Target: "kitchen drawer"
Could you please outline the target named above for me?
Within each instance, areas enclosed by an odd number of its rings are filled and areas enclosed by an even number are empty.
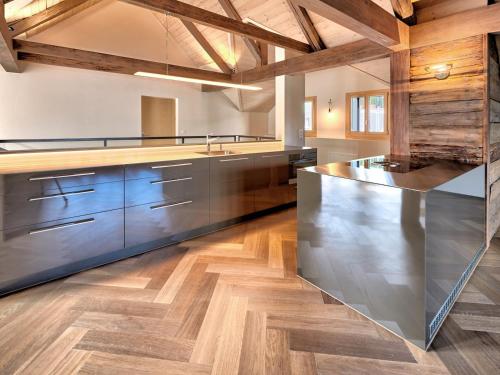
[[[217,223],[236,218],[255,212],[254,197],[255,182],[254,167],[254,158],[249,156],[244,156],[234,155],[230,157],[216,158],[211,158],[210,173],[210,219],[211,223]]]
[[[289,161],[287,153],[280,152],[278,153],[272,153],[260,154],[255,157],[255,170],[253,174],[255,187],[255,210],[259,211],[275,207],[292,202],[291,192],[293,192],[293,188],[289,183]]]
[[[68,267],[74,272],[79,262],[108,253],[124,249],[123,209],[64,220],[55,221],[8,230],[0,231],[0,294],[65,275],[64,267]]]
[[[202,158],[198,159],[193,159],[169,161],[134,165],[125,166],[125,179],[129,180],[131,179],[154,178],[159,180],[183,178],[192,176],[197,171],[204,170],[208,170],[209,164],[208,158]]]
[[[0,175],[0,195],[7,195],[23,193],[34,196],[45,195],[50,191],[54,189],[62,189],[101,183],[123,181],[124,177],[124,167],[108,167],[85,169],[55,171],[47,172]]]
[[[124,203],[124,181],[114,182],[91,185],[87,185],[48,190],[42,195],[35,194],[24,191],[18,194],[13,194],[4,196],[0,196],[0,203],[2,210],[2,214],[0,217],[1,228],[4,229],[62,219],[122,208]]]
[[[125,209],[125,246],[130,247],[145,244],[163,239],[188,231],[202,227],[209,224],[209,207],[207,199],[202,199],[195,201],[182,201],[175,203],[157,202],[152,204],[130,207]]]
[[[209,182],[209,173],[208,168],[201,170],[192,170],[190,175],[184,175],[184,177],[170,178],[162,178],[152,177],[143,179],[129,180],[125,181],[125,207],[163,201],[167,203],[172,203],[190,200],[196,200],[204,196],[208,196]]]

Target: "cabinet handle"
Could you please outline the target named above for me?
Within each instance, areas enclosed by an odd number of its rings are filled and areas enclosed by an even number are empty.
[[[283,155],[278,154],[276,155],[266,155],[260,156],[263,158],[269,158],[280,157]]]
[[[58,179],[76,177],[89,176],[94,175],[97,173],[95,172],[87,172],[83,173],[79,173],[64,175],[47,176],[39,177],[32,177],[27,180],[31,181],[36,181],[54,179]]]
[[[154,184],[163,184],[172,182],[176,182],[183,181],[191,180],[194,178],[190,177],[186,177],[188,178],[182,178],[176,179],[164,180],[152,181],[149,183]]]
[[[66,193],[56,194],[46,196],[34,197],[28,199],[29,202],[57,198],[69,196],[86,194],[93,193],[96,191],[93,189],[87,189],[89,190],[85,190],[74,192],[70,192]]]
[[[150,209],[153,210],[165,208],[168,208],[183,205],[190,204],[194,202],[192,201],[183,201],[185,202],[181,202],[173,204],[167,204],[155,206],[151,206]]]
[[[180,164],[164,165],[162,165],[152,166],[151,169],[158,169],[171,168],[185,166],[190,166],[193,164],[191,163],[184,163]]]
[[[236,158],[232,159],[227,159],[219,160],[219,162],[229,162],[236,161],[247,160],[250,158]]]
[[[80,225],[87,224],[94,222],[96,220],[93,218],[89,218],[91,219],[86,219],[69,223],[57,225],[52,226],[35,230],[30,231],[28,235],[32,235],[46,232],[56,230],[62,229],[66,228]]]

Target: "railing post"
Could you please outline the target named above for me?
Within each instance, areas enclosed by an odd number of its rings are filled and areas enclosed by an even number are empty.
[[[107,139],[102,140],[104,141],[104,147],[107,147],[108,141]]]

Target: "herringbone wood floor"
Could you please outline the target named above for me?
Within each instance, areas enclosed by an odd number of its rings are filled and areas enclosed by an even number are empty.
[[[187,242],[89,271],[0,299],[0,374],[209,374],[441,374],[499,374],[500,368],[500,244],[489,250],[437,338],[433,350],[425,353],[403,341],[295,277],[296,211],[292,209]]]

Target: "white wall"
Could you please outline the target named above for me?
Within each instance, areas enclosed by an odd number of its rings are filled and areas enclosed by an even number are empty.
[[[389,85],[384,83],[380,80],[349,66],[342,67],[325,70],[306,74],[306,96],[317,96],[317,123],[318,127],[317,138],[330,138],[345,139],[345,94],[349,92],[353,92],[369,90],[388,89]],[[328,102],[331,97],[334,109],[333,113],[328,113]]]
[[[218,133],[236,133],[247,134],[252,133],[252,114],[240,112],[230,104],[221,92],[209,93],[202,93],[198,85],[173,82],[111,73],[29,64],[22,74],[15,74],[0,72],[0,138],[42,138],[67,137],[141,136],[140,99],[142,95],[170,98],[178,98],[179,111],[178,116],[180,134],[191,135],[205,134],[209,132]],[[266,117],[257,116],[257,125],[260,129]]]
[[[262,135],[262,129],[267,129],[267,117],[262,114],[242,113],[220,92],[202,93],[199,85],[110,73],[33,64],[26,64],[23,74],[5,73],[0,67],[0,138],[40,138],[141,136],[141,95],[178,99],[178,113],[179,135],[202,135],[207,133],[246,134]],[[105,1],[36,35],[31,39],[40,42],[155,61],[166,61],[166,32],[159,19],[151,11],[125,3]],[[168,62],[184,66],[192,66],[189,56],[169,37],[168,44]]]

